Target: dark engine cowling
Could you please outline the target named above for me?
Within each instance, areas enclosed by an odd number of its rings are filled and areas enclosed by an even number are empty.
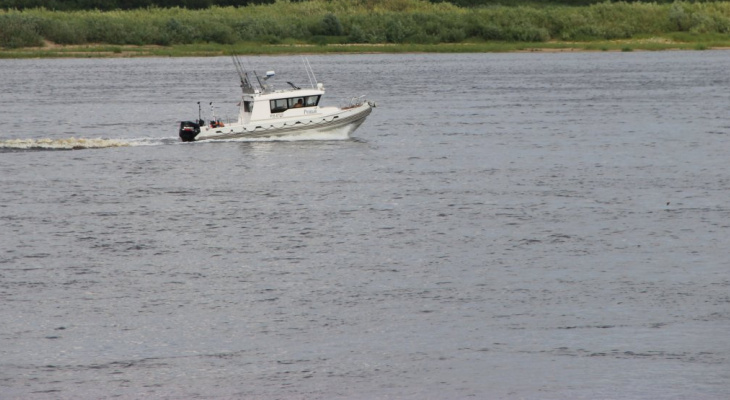
[[[200,126],[198,123],[190,121],[183,121],[180,123],[179,136],[183,142],[190,142],[194,141],[196,136],[200,133]]]

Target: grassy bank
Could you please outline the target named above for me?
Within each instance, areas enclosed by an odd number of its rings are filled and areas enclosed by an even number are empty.
[[[730,2],[695,3],[677,2],[670,4],[642,3],[604,3],[578,7],[550,5],[536,6],[461,8],[448,3],[432,3],[422,0],[316,0],[307,2],[280,1],[273,4],[242,7],[214,7],[206,10],[166,9],[157,8],[125,11],[80,11],[62,12],[39,9],[0,12],[0,57],[119,56],[151,55],[160,56],[206,55],[234,52],[250,54],[398,51],[470,51],[474,52],[569,48],[595,50],[730,47]]]
[[[216,56],[236,54],[247,55],[321,54],[374,53],[470,53],[509,52],[562,52],[585,51],[639,51],[684,50],[730,49],[730,40],[703,36],[696,38],[679,38],[679,39],[652,37],[608,41],[602,40],[577,42],[477,42],[429,44],[378,44],[344,45],[282,44],[237,43],[233,45],[209,44],[175,45],[170,46],[130,45],[121,46],[111,45],[51,46],[39,48],[26,48],[0,51],[0,58],[92,58],[115,57],[175,57],[198,56]]]

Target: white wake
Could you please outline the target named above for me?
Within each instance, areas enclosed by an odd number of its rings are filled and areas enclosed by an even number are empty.
[[[32,139],[16,139],[0,140],[0,149],[13,150],[70,150],[93,149],[162,145],[183,144],[179,139],[175,137],[161,138],[108,139],[104,138],[77,138],[71,137],[55,139],[48,138]],[[285,141],[316,141],[349,140],[351,131],[350,127],[344,127],[326,132],[315,132],[304,134],[299,133],[286,136],[208,140],[197,142],[190,142],[185,144],[193,144],[207,142],[262,142]]]
[[[47,138],[35,139],[18,139],[0,140],[0,149],[39,150],[69,150],[92,149],[110,148],[166,144],[170,143],[171,139],[151,139],[147,138],[137,139],[116,139],[94,138],[77,138],[71,137],[56,139]]]

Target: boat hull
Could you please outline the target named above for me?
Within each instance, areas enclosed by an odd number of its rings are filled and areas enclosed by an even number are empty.
[[[200,133],[195,136],[194,141],[211,140],[219,140],[245,138],[269,138],[305,135],[316,133],[324,133],[346,128],[348,134],[352,132],[363,123],[365,119],[372,111],[372,106],[366,102],[358,106],[342,110],[330,115],[320,115],[312,118],[298,119],[292,119],[284,121],[269,121],[265,123],[235,124],[213,128],[206,126],[201,127]]]

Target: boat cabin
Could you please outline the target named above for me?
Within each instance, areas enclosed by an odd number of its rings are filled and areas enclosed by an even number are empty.
[[[262,120],[269,120],[273,118],[300,118],[305,115],[313,115],[319,113],[319,103],[324,91],[317,89],[299,89],[264,93],[244,94],[240,111],[239,121],[244,124],[255,121]]]

